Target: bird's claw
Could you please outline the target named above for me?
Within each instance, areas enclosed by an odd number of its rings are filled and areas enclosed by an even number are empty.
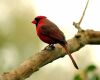
[[[50,51],[55,49],[54,45],[52,44],[51,44],[47,46],[42,50],[49,50]]]

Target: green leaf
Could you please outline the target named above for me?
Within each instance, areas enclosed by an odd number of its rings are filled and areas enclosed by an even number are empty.
[[[74,79],[75,80],[82,80],[82,79],[79,74],[75,76]]]
[[[95,65],[91,65],[86,68],[86,72],[90,72],[95,70],[96,68],[96,66]]]
[[[89,80],[100,80],[99,76],[95,75],[96,76],[94,76]]]

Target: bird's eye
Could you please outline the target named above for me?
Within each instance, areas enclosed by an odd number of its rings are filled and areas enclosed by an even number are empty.
[[[39,18],[35,18],[35,21],[38,22],[39,22],[40,19]]]
[[[37,21],[37,18],[34,19]]]

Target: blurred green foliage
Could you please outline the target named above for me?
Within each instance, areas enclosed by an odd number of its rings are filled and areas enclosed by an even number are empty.
[[[82,80],[81,76],[78,74],[76,76],[75,74],[74,80]]]
[[[95,70],[96,70],[96,66],[95,65],[91,65],[87,67],[85,71],[86,73],[91,72]]]
[[[87,66],[85,70],[81,71],[80,72],[80,73],[75,75],[73,80],[100,80],[98,73],[96,72],[96,68],[97,69],[95,65],[91,64],[93,65],[89,65],[88,68]]]
[[[32,0],[31,1],[15,0],[0,0],[0,71],[1,73],[5,71],[7,71],[18,65],[34,53],[38,52],[38,51],[40,47],[40,43],[38,37],[36,35],[35,26],[30,22],[34,19],[35,13],[34,8],[32,4]]]

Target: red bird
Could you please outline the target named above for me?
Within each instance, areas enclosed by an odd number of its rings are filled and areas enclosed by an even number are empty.
[[[65,37],[63,33],[54,23],[49,20],[44,16],[38,16],[31,22],[36,25],[36,28],[37,34],[42,41],[49,44],[49,46],[53,46],[51,45],[58,43],[62,46],[63,46],[63,47],[66,51],[71,59],[73,64],[74,64],[75,68],[78,69],[78,67],[76,63],[71,54],[70,54],[68,49],[67,48],[67,40],[66,42]]]

